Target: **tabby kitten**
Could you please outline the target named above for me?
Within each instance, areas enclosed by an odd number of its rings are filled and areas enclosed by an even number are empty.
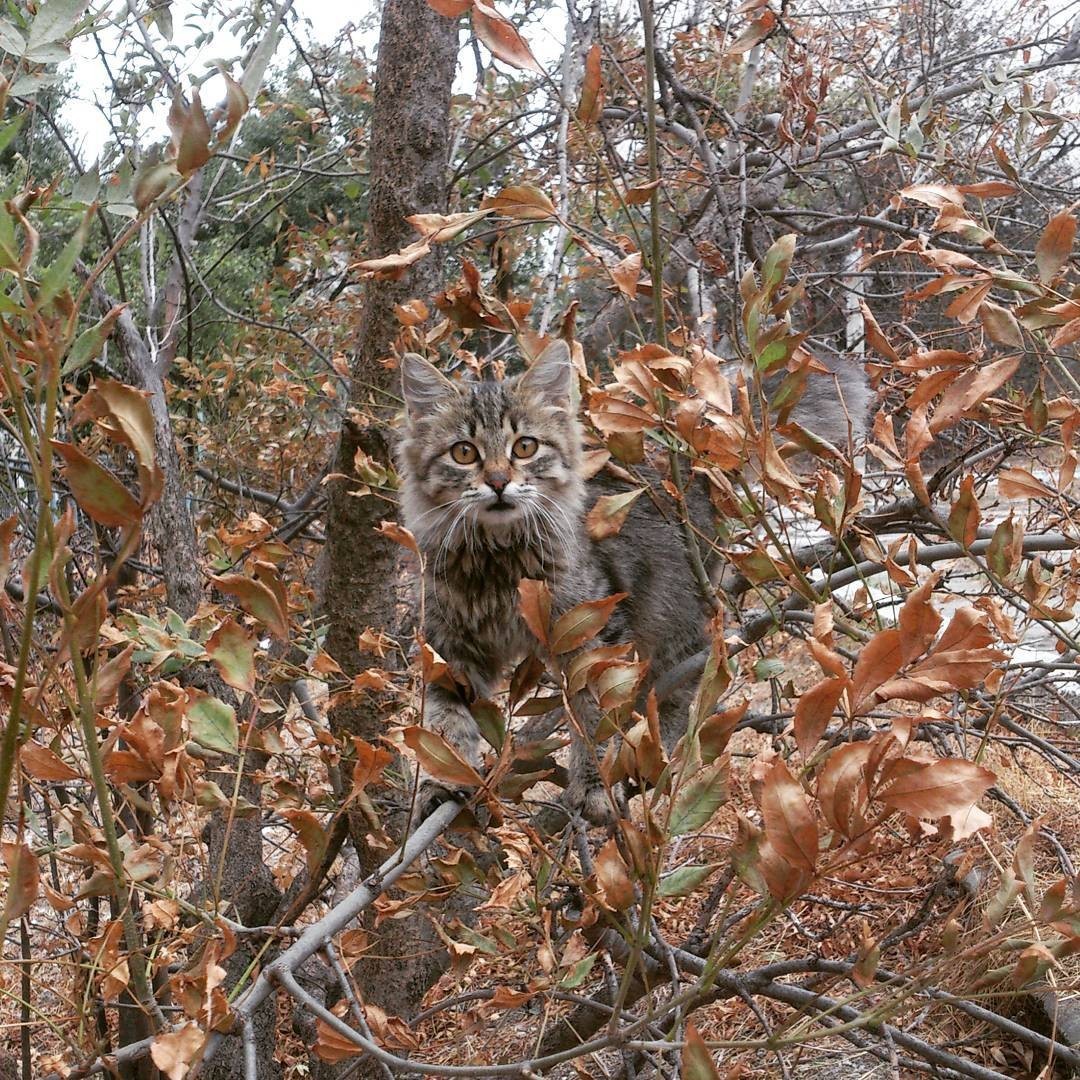
[[[601,477],[586,482],[582,474],[581,432],[572,396],[574,373],[566,343],[556,341],[522,375],[500,381],[450,381],[419,355],[407,354],[401,364],[407,423],[400,449],[403,521],[415,536],[425,562],[426,640],[467,682],[476,698],[489,698],[502,678],[536,645],[518,611],[518,583],[523,578],[544,580],[552,594],[553,617],[581,602],[626,592],[600,636],[605,643],[631,641],[657,676],[703,648],[706,607],[691,571],[673,513],[663,516],[649,498],[637,500],[619,534],[600,541],[589,540],[583,523],[586,508],[613,483]],[[611,821],[614,810],[600,781],[592,739],[600,716],[588,692],[581,692],[570,704],[588,739],[573,733],[566,803],[593,822]],[[434,684],[427,689],[427,723],[475,767],[481,760],[481,737],[464,698]],[[665,701],[660,720],[665,742],[675,742],[685,724],[688,690]],[[447,793],[425,778],[421,798],[422,812]]]

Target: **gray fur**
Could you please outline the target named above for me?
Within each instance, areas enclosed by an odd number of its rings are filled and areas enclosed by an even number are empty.
[[[565,344],[551,345],[524,375],[502,381],[448,381],[420,356],[408,355],[402,364],[407,423],[399,451],[404,522],[416,537],[425,564],[426,640],[468,683],[475,697],[484,699],[536,643],[518,612],[518,583],[523,577],[545,580],[552,594],[554,617],[583,601],[627,592],[600,636],[602,643],[633,642],[639,656],[649,661],[651,676],[658,677],[704,647],[704,624],[709,610],[691,571],[675,510],[659,484],[635,502],[621,530],[613,537],[593,542],[586,534],[584,516],[597,497],[623,488],[603,474],[587,482],[582,478],[581,431],[572,401],[573,372]],[[594,821],[610,819],[612,809],[600,784],[592,740],[599,718],[595,704],[585,691],[570,704],[588,739],[573,734],[568,802]],[[427,688],[427,722],[475,766],[481,762],[481,740],[465,699],[437,685]],[[666,701],[661,711],[661,731],[669,749],[684,729],[690,688]],[[833,427],[823,431],[819,416],[806,424],[831,440],[847,445],[847,417],[837,426],[836,392],[831,398]],[[537,440],[540,448],[527,460],[514,460],[511,450],[521,435]],[[480,453],[477,462],[463,465],[452,458],[452,447],[465,440]],[[499,494],[489,481],[506,485],[501,499],[514,509],[494,509]],[[438,796],[437,785],[427,784],[428,796]]]

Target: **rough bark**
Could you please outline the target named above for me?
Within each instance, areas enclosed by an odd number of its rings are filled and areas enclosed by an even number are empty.
[[[371,127],[368,250],[375,256],[398,250],[416,237],[406,215],[445,211],[449,138],[449,104],[458,48],[457,23],[436,14],[424,0],[387,0],[383,10]],[[349,495],[356,484],[348,479],[336,481],[329,495],[327,530],[328,544],[324,607],[328,622],[327,649],[348,675],[369,666],[373,658],[359,654],[357,637],[368,626],[393,630],[396,624],[398,548],[374,531],[381,519],[389,516],[384,501]],[[401,327],[393,307],[415,296],[429,302],[441,279],[436,258],[431,256],[412,267],[399,281],[368,281],[352,370],[351,404],[363,423],[346,422],[341,433],[336,473],[351,478],[356,450],[385,461],[388,453],[387,424],[397,401],[397,373],[383,364]],[[379,959],[370,960],[356,973],[366,999],[397,1015],[410,1014],[438,969],[421,938],[429,936],[425,919],[387,922],[379,930]],[[385,730],[384,703],[364,695],[339,704],[330,715],[333,730],[341,739],[356,734],[374,743]],[[365,874],[384,856],[367,848],[365,822],[357,816],[350,831]]]

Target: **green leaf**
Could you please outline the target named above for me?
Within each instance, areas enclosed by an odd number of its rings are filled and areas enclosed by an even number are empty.
[[[38,64],[60,64],[70,58],[70,49],[64,42],[47,42],[40,45],[28,48],[25,59]]]
[[[11,121],[3,126],[0,130],[0,154],[7,147],[20,130],[28,113],[22,112]]]
[[[61,370],[62,376],[67,376],[81,369],[100,355],[106,341],[109,337],[117,320],[124,309],[124,305],[117,305],[97,323],[82,333],[76,340],[69,351]]]
[[[171,8],[171,0],[160,0],[151,7],[150,14],[152,23],[156,25],[164,38],[171,43],[173,39],[174,29]]]
[[[470,705],[470,710],[480,732],[483,737],[496,751],[500,752],[505,741],[506,735],[506,727],[504,710],[495,702],[490,700],[479,700]]]
[[[81,176],[74,184],[71,196],[74,201],[88,205],[96,201],[100,190],[101,182],[97,163],[93,167]]]
[[[661,878],[658,892],[661,897],[681,897],[689,895],[706,879],[715,871],[717,864],[707,864],[705,865],[686,865]]]
[[[144,210],[167,190],[172,181],[180,177],[174,162],[157,162],[147,161],[140,166],[133,181],[133,199],[138,210]]]
[[[25,52],[26,42],[19,30],[9,21],[5,19],[0,19],[0,49],[13,55],[20,56]]]
[[[226,683],[236,689],[246,693],[252,692],[255,685],[255,671],[254,660],[255,638],[230,617],[218,627],[207,641],[205,649]]]
[[[187,692],[188,700],[186,711],[190,727],[191,738],[200,745],[208,749],[235,755],[238,748],[238,730],[234,708],[217,698],[191,687]]]
[[[31,50],[40,45],[70,38],[88,4],[88,0],[46,0],[38,6],[38,12],[30,26],[28,45]]]
[[[779,677],[785,672],[785,665],[784,661],[776,658],[764,658],[759,660],[754,664],[753,668],[755,679],[762,682]]]
[[[24,74],[17,77],[9,88],[9,95],[23,97],[31,97],[40,91],[58,85],[61,81],[61,77],[58,73],[41,71],[31,74]]]
[[[762,372],[767,372],[786,360],[789,353],[788,338],[783,338],[770,342],[755,358],[755,367]]]
[[[41,279],[37,296],[37,304],[41,306],[46,304],[62,290],[69,283],[74,265],[80,254],[88,236],[92,216],[88,212],[83,218],[72,237],[65,246],[61,253],[45,272]]]
[[[588,975],[596,961],[596,953],[591,953],[575,964],[564,978],[559,982],[559,988],[567,990],[579,987]]]
[[[729,793],[728,779],[729,775],[729,764],[727,758],[719,758],[681,786],[674,800],[669,821],[668,836],[673,837],[693,832],[707,823],[719,807],[727,800]]]
[[[796,234],[790,233],[782,236],[772,244],[765,256],[762,269],[763,285],[766,290],[771,292],[784,280],[790,268],[796,245]]]

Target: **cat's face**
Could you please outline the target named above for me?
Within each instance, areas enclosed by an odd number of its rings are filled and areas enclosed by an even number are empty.
[[[443,545],[453,549],[482,539],[500,545],[525,540],[543,541],[568,537],[574,530],[584,494],[580,471],[580,433],[571,402],[573,371],[566,346],[560,342],[548,348],[524,375],[509,380],[450,382],[422,357],[409,353],[401,363],[408,428],[402,450],[404,471],[403,506],[405,522],[425,549]]]

